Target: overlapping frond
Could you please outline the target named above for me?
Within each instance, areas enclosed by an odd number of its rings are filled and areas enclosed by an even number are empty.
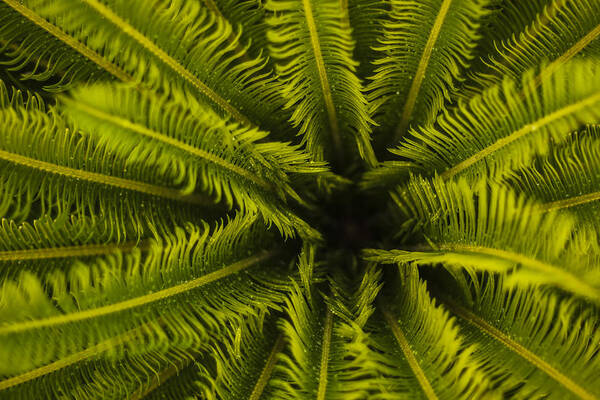
[[[162,350],[155,350],[145,354],[138,354],[126,355],[118,360],[96,358],[102,356],[102,352],[108,350],[105,348],[98,352],[83,351],[78,359],[73,359],[71,364],[59,366],[55,371],[44,367],[33,371],[39,371],[39,375],[33,378],[21,374],[22,381],[17,383],[6,380],[1,381],[0,399],[21,400],[27,400],[33,398],[56,398],[89,400],[96,399],[116,399],[120,398],[137,399],[146,398],[156,388],[158,379],[165,383],[171,370],[178,371],[191,363],[194,352],[189,349],[182,350],[174,348],[166,352]],[[126,341],[129,346],[143,345],[143,341],[139,342],[132,336]],[[187,385],[181,385],[179,393],[183,393]],[[8,388],[3,385],[7,383],[15,385]]]
[[[240,28],[241,32],[240,42],[248,45],[248,51],[254,57],[260,58],[267,54],[268,42],[267,36],[268,26],[266,20],[267,12],[264,3],[260,0],[201,0],[211,11],[221,15],[223,18],[227,19],[234,28]],[[271,63],[272,59],[267,61]]]
[[[96,400],[101,399],[356,399],[598,399],[600,376],[600,185],[600,2],[587,0],[0,0],[0,399]]]
[[[352,31],[352,36],[355,42],[354,51],[354,59],[359,62],[357,69],[357,74],[361,80],[365,80],[372,75],[376,66],[372,63],[381,55],[376,49],[379,39],[382,38],[384,30],[384,23],[389,20],[389,12],[391,8],[390,0],[349,0],[342,4],[347,4],[348,14],[348,23]]]
[[[0,225],[0,276],[14,278],[25,271],[39,275],[56,269],[65,270],[69,268],[75,260],[87,259],[120,251],[127,252],[135,248],[144,249],[150,244],[149,238],[163,233],[149,230],[141,231],[136,229],[134,225],[127,221],[121,226],[111,226],[110,222],[99,219],[62,215],[57,218],[52,218],[45,216],[30,223],[17,224],[14,220],[2,219]]]
[[[479,22],[487,13],[488,0],[437,0],[419,1],[391,0],[391,11],[385,16],[390,19],[383,23],[384,31],[375,49],[381,55],[373,62],[378,66],[367,87],[369,101],[375,110],[375,118],[386,134],[386,142],[397,140],[404,135],[410,126],[431,123],[445,101],[449,100],[463,69],[468,66],[478,39]]]
[[[271,398],[282,399],[295,398],[338,399],[364,399],[375,393],[371,378],[376,378],[376,372],[373,368],[375,356],[367,344],[368,335],[363,329],[374,310],[373,302],[381,287],[381,273],[371,267],[366,270],[361,280],[354,283],[352,279],[330,280],[331,292],[322,299],[314,280],[304,280],[302,285],[295,283],[286,303],[287,319],[280,323],[281,329],[287,344],[276,365],[273,377],[269,385]],[[299,260],[300,271],[308,272],[305,276],[312,276],[311,271],[314,267],[314,252],[304,251]],[[346,289],[353,289],[353,293]]]
[[[179,188],[173,186],[149,164],[129,164],[127,157],[120,156],[93,141],[90,136],[82,133],[68,124],[56,114],[46,114],[39,110],[28,110],[21,108],[0,109],[0,133],[3,137],[0,147],[0,168],[2,175],[0,190],[0,216],[17,220],[31,220],[47,214],[55,217],[70,214],[106,218],[107,224],[115,228],[131,222],[139,233],[151,227],[157,231],[187,220],[192,215],[201,215],[200,206],[206,211],[215,201],[208,198],[182,192]]]
[[[23,2],[15,0],[3,0],[0,4],[0,52],[7,58],[1,63],[11,70],[20,72],[23,79],[31,79],[44,82],[46,90],[53,91],[66,90],[78,83],[102,80],[111,80],[116,79],[127,82],[133,81],[133,77],[109,60],[104,59],[83,41],[79,41],[64,31],[58,26],[49,22]]]
[[[106,343],[103,357],[115,358],[158,350],[167,351],[170,346],[193,348],[214,338],[228,322],[267,312],[271,308],[277,308],[276,302],[282,300],[279,288],[268,283],[276,280],[274,272],[268,267],[278,263],[273,261],[274,249],[261,250],[258,239],[264,230],[247,218],[237,218],[215,228],[186,226],[187,232],[180,228],[143,253],[139,250],[102,257],[88,263],[76,262],[68,272],[53,271],[39,278],[25,271],[17,280],[4,280],[0,295],[0,334],[2,341],[0,352],[2,375],[9,377]],[[128,346],[125,340],[110,342],[142,324],[143,329],[136,331],[138,346]],[[245,272],[251,267],[252,273]]]
[[[521,31],[514,30],[514,23],[508,22],[506,27],[512,29],[512,35],[495,44],[497,51],[490,53],[483,61],[481,70],[472,73],[472,81],[467,84],[472,89],[464,93],[476,93],[502,81],[505,77],[518,78],[523,72],[547,62],[534,78],[537,84],[549,78],[562,65],[573,58],[583,58],[600,55],[600,4],[594,0],[554,0],[550,2],[537,0],[536,1],[520,2],[528,5],[516,7],[511,6],[516,12],[503,14],[506,19],[518,13],[521,8],[530,8],[529,14],[539,11],[538,16]]]
[[[269,398],[269,382],[285,344],[284,337],[277,329],[275,323],[279,316],[275,316],[266,321],[252,321],[230,330],[223,336],[223,341],[212,347],[212,363],[207,363],[210,369],[198,381],[197,385],[202,388],[199,392],[203,393],[203,398],[210,399],[247,399],[256,400],[262,398]]]
[[[206,101],[222,113],[230,116],[241,123],[251,123],[269,130],[281,129],[287,117],[281,110],[282,102],[274,85],[274,79],[264,67],[265,62],[262,58],[244,60],[245,49],[239,42],[239,36],[225,19],[216,15],[200,2],[166,2],[155,0],[151,2],[114,0],[107,4],[94,0],[79,1],[71,0],[29,0],[21,6],[69,36],[59,40],[88,48],[100,64],[109,63],[127,74],[131,78],[119,77],[122,81],[138,83],[143,87],[151,87],[169,92],[172,87],[184,89],[188,96]],[[20,37],[27,35],[27,31],[20,31]],[[18,22],[10,25],[20,27]]]
[[[522,33],[526,27],[537,22],[539,24],[543,18],[541,14],[546,7],[553,7],[566,0],[531,0],[526,2],[518,0],[491,0],[489,8],[492,10],[482,22],[481,31],[481,39],[477,51],[479,55],[486,56],[496,53],[496,46],[501,42],[509,39],[513,36]],[[476,61],[472,68],[477,68],[479,61]]]
[[[110,86],[93,86],[74,92],[73,98],[64,98],[62,109],[76,125],[96,137],[99,144],[127,157],[130,165],[145,165],[183,187],[181,192],[192,193],[196,190],[231,206],[235,204],[245,212],[255,213],[259,211],[268,224],[274,223],[285,236],[292,236],[297,231],[306,238],[319,236],[308,225],[293,214],[284,203],[287,197],[300,201],[299,197],[291,187],[288,172],[316,174],[327,171],[324,163],[307,164],[309,156],[290,145],[276,142],[256,143],[267,136],[266,132],[225,122],[207,107],[201,110],[187,109],[166,99],[148,95],[126,88]]]
[[[600,325],[597,314],[593,309],[581,305],[571,299],[566,299],[543,290],[510,288],[504,284],[502,277],[486,275],[482,278],[473,277],[463,301],[459,296],[441,298],[443,303],[457,318],[462,334],[468,343],[476,343],[475,356],[484,361],[483,368],[499,390],[514,398],[583,399],[596,399],[600,394],[597,383],[600,378]]]
[[[568,210],[578,215],[581,222],[596,226],[599,220],[598,218],[600,194],[600,126],[589,126],[581,131],[573,133],[564,143],[554,148],[550,154],[544,157],[538,157],[533,164],[517,171],[506,179],[506,183],[517,190],[541,201],[544,210]]]
[[[535,69],[526,73],[521,81],[529,85],[522,91],[520,83],[507,79],[500,85],[492,88],[453,109],[447,111],[437,119],[435,126],[427,126],[416,129],[391,152],[409,161],[409,166],[416,164],[418,171],[433,175],[436,171],[444,180],[459,176],[465,176],[474,181],[486,176],[497,178],[529,164],[534,156],[549,153],[552,143],[563,142],[570,133],[582,124],[597,122],[600,118],[599,108],[600,102],[600,72],[596,62],[572,62],[562,67],[540,85],[533,85],[532,78],[536,73]]]
[[[593,242],[577,243],[572,241],[585,241],[589,236],[575,235],[575,219],[571,215],[552,212],[542,212],[540,205],[497,184],[482,185],[474,190],[463,178],[457,182],[444,183],[439,178],[431,182],[416,177],[406,188],[402,188],[394,195],[397,204],[406,216],[405,230],[415,229],[419,231],[425,244],[416,250],[367,250],[367,259],[377,262],[428,265],[443,264],[449,268],[461,267],[471,271],[509,272],[508,282],[513,285],[550,284],[595,302],[600,302],[600,287],[596,286],[600,270],[593,260],[577,257],[570,250],[572,246],[597,248],[598,244]]]
[[[340,2],[335,0],[299,0],[293,1],[271,0],[265,6],[274,13],[268,20],[272,28],[269,33],[271,55],[277,60],[277,70],[280,76],[280,91],[287,100],[286,107],[294,109],[291,119],[292,125],[299,128],[303,141],[316,160],[335,160],[340,169],[344,169],[344,162],[349,163],[356,152],[370,165],[374,165],[376,161],[370,142],[371,119],[361,83],[355,73],[357,64],[352,58],[353,43],[350,28],[347,22],[348,10],[342,8]]]
[[[392,399],[453,399],[494,398],[487,378],[479,369],[481,363],[474,355],[475,347],[466,345],[453,318],[430,297],[425,283],[419,278],[416,268],[404,265],[400,270],[400,280],[393,286],[390,298],[386,299],[379,304],[381,315],[371,323],[369,327],[372,333],[371,344],[373,350],[377,355],[379,368],[383,373],[374,386],[378,387],[380,394],[376,394],[371,398]]]

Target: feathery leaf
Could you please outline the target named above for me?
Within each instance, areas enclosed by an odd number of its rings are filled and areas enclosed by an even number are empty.
[[[295,108],[291,120],[292,125],[299,128],[304,142],[316,160],[323,160],[326,155],[343,168],[342,162],[350,159],[345,153],[358,150],[360,157],[372,166],[376,161],[370,142],[370,118],[367,103],[360,82],[355,73],[357,64],[352,58],[353,43],[349,26],[343,21],[347,16],[347,10],[342,10],[339,0],[296,0],[292,1],[270,0],[265,7],[274,13],[268,20],[272,28],[268,34],[271,44],[271,55],[278,61],[277,68],[281,81],[281,92],[287,101],[286,108]]]

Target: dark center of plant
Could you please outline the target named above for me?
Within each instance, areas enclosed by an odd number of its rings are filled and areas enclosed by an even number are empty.
[[[320,229],[324,234],[328,249],[335,249],[358,253],[362,249],[368,247],[378,241],[379,231],[377,222],[379,218],[378,210],[367,196],[360,194],[355,190],[350,189],[337,194],[329,201],[321,207],[321,212],[325,215],[321,217],[320,225]]]

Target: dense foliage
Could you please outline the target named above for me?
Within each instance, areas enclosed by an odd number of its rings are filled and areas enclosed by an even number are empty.
[[[499,399],[600,399],[600,0],[0,0],[0,399]]]

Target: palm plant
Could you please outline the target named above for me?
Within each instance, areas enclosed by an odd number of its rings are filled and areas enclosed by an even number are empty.
[[[487,398],[599,399],[600,390],[600,4],[595,0],[47,0],[0,0],[0,399],[464,399]]]

